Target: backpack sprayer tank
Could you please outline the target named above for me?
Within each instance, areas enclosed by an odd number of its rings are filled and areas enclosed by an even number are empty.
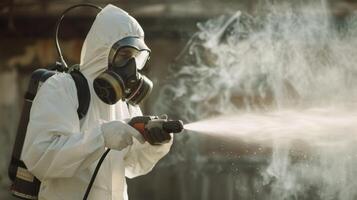
[[[22,148],[23,146],[26,134],[32,102],[40,86],[50,77],[57,72],[45,69],[38,69],[32,73],[28,88],[24,98],[24,102],[21,117],[17,131],[16,139],[14,144],[12,156],[8,171],[9,177],[13,182],[11,186],[11,192],[14,196],[23,198],[28,199],[37,199],[37,195],[39,190],[40,185],[40,181],[28,171],[25,165],[21,159]]]

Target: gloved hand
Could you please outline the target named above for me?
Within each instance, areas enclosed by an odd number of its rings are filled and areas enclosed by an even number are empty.
[[[145,140],[141,134],[134,128],[124,122],[120,121],[113,121],[102,124],[101,128],[104,138],[105,142],[105,146],[112,149],[121,150],[127,147],[128,146],[133,144],[133,137],[135,137],[140,143],[144,143],[146,141]]]
[[[161,128],[155,127],[152,128],[148,130],[148,134],[146,136],[147,141],[152,145],[159,145],[170,142],[171,138],[171,134],[167,132]],[[159,119],[166,120],[168,119],[168,116],[165,114],[164,114],[160,116]]]
[[[147,134],[146,137],[147,141],[152,145],[159,145],[170,142],[171,138],[171,134],[169,133],[168,133],[162,129],[157,127],[152,127],[154,128],[149,129]]]

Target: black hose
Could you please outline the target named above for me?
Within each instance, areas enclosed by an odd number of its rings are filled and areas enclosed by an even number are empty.
[[[102,163],[109,152],[111,150],[108,148],[103,154],[100,159],[94,171],[89,184],[88,184],[85,194],[83,198],[83,200],[87,200],[88,197],[91,190],[92,186],[94,182],[98,172],[100,168]]]
[[[96,5],[87,3],[81,3],[83,4],[78,4],[70,7],[66,9],[66,10],[62,12],[61,16],[58,20],[56,24],[55,37],[55,43],[58,55],[59,55],[60,61],[63,65],[63,67],[68,68],[67,64],[64,59],[60,48],[58,37],[59,30],[61,23],[62,22],[64,17],[66,13],[75,8],[80,7],[91,7],[99,10],[100,12],[102,9],[102,8]]]

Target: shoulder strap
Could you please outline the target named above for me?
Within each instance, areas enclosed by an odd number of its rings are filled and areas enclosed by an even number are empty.
[[[74,70],[70,72],[70,73],[75,83],[77,89],[77,93],[78,101],[79,105],[77,111],[79,119],[82,119],[87,113],[89,107],[90,101],[91,100],[89,86],[87,80],[82,73],[78,70]]]

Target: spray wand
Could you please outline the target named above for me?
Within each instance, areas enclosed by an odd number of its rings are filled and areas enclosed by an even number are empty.
[[[147,141],[151,144],[153,145],[157,144],[150,138],[150,133],[156,131],[163,131],[167,133],[181,133],[184,128],[183,126],[183,122],[180,120],[168,120],[167,116],[165,115],[164,115],[160,117],[156,116],[138,116],[131,119],[128,123],[130,125],[134,128],[141,133],[141,134],[145,139]]]

